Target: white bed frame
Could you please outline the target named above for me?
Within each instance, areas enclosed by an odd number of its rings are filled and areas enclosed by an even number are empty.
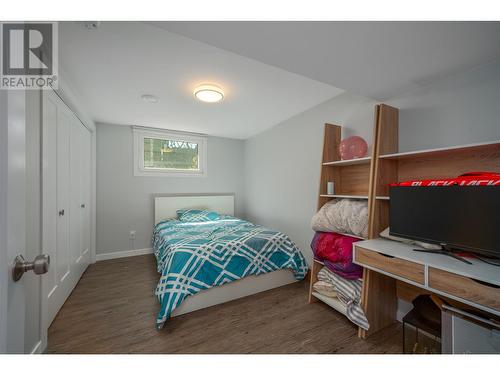
[[[173,311],[172,316],[176,316],[180,315],[233,300],[292,283],[296,281],[291,270],[279,270],[267,274],[256,276],[248,276],[240,280],[206,290],[187,298],[178,308]],[[179,194],[177,195],[159,196],[155,197],[155,224],[162,220],[170,218],[176,217],[176,210],[186,208],[214,210],[222,214],[234,215],[234,194],[215,194],[192,195]]]

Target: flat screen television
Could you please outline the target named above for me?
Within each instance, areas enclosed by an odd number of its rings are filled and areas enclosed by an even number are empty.
[[[406,186],[390,186],[390,235],[435,244],[443,245],[444,249],[464,251],[488,257],[500,258],[500,186],[418,186],[414,187]]]

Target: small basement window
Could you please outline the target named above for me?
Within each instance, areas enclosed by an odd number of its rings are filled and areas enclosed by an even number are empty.
[[[206,176],[206,155],[207,141],[206,137],[198,135],[140,128],[133,128],[134,134],[134,176],[152,176],[185,177],[191,176],[196,177],[201,177]]]

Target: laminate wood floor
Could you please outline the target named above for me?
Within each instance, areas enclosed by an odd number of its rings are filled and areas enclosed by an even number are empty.
[[[399,323],[363,341],[357,337],[357,328],[343,316],[322,303],[307,304],[307,282],[300,282],[173,318],[159,332],[155,327],[155,318],[160,305],[153,293],[159,276],[156,272],[154,256],[146,255],[99,262],[90,266],[60,311],[49,329],[47,353],[402,353],[402,328]]]

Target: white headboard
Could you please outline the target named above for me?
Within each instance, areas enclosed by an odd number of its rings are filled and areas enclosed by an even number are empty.
[[[176,210],[187,208],[190,209],[207,209],[215,211],[222,214],[234,215],[234,194],[222,194],[212,195],[208,194],[202,195],[190,195],[179,194],[166,196],[155,197],[155,225],[162,220],[176,217]]]

